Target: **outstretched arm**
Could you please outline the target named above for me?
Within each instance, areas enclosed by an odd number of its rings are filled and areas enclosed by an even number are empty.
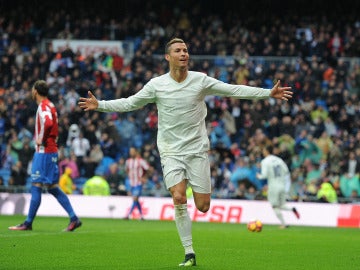
[[[291,91],[291,87],[280,87],[280,81],[279,79],[275,85],[274,85],[272,89],[271,88],[270,96],[277,99],[281,99],[287,101],[292,98],[293,92]]]
[[[92,91],[88,91],[88,98],[80,97],[79,100],[78,104],[80,108],[84,109],[84,111],[95,110],[98,108],[98,101],[95,96],[90,92]]]

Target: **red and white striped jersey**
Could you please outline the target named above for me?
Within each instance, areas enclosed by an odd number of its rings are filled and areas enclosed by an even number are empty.
[[[36,115],[35,129],[35,133],[34,135],[36,140],[40,138],[42,142],[41,146],[36,145],[36,152],[52,153],[56,153],[58,150],[57,144],[58,134],[58,118],[56,108],[52,102],[48,98],[41,101],[38,107]]]
[[[138,157],[136,158],[128,158],[126,161],[125,166],[126,164],[126,169],[130,183],[131,186],[137,186],[142,184],[142,178],[147,170],[149,169],[149,165],[146,160]]]

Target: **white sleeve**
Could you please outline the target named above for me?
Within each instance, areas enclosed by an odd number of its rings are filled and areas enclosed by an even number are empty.
[[[149,103],[153,103],[155,100],[155,92],[148,82],[141,90],[135,94],[127,98],[123,98],[114,100],[104,100],[98,101],[98,106],[97,111],[104,112],[123,112],[132,111],[140,108],[144,106]]]
[[[288,192],[290,191],[291,183],[291,179],[290,174],[287,174],[285,177],[285,191]]]
[[[261,179],[266,179],[267,177],[268,171],[268,167],[265,160],[262,160],[261,163],[261,171],[259,175],[258,173],[258,178]]]
[[[206,90],[206,95],[213,95],[231,97],[239,99],[266,99],[270,97],[270,89],[266,89],[257,87],[253,87],[244,85],[238,85],[225,83],[214,78],[206,76],[203,83]]]

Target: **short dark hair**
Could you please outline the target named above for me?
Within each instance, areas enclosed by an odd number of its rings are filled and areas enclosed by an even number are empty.
[[[266,151],[270,153],[268,154],[272,154],[273,152],[273,145],[271,144],[269,144],[265,146]]]
[[[175,37],[175,38],[172,39],[166,44],[165,49],[165,54],[168,54],[169,53],[169,49],[172,44],[179,43],[185,43],[183,39]]]
[[[38,93],[39,95],[47,97],[49,92],[49,88],[47,84],[44,80],[38,80],[34,83],[33,87]]]

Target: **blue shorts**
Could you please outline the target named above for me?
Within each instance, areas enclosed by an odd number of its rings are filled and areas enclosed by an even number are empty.
[[[31,183],[40,183],[50,185],[58,183],[59,179],[58,155],[58,153],[38,153],[36,152],[33,157],[31,173]]]
[[[132,186],[131,189],[131,195],[135,197],[140,197],[142,193],[142,185],[137,185],[139,186]]]

